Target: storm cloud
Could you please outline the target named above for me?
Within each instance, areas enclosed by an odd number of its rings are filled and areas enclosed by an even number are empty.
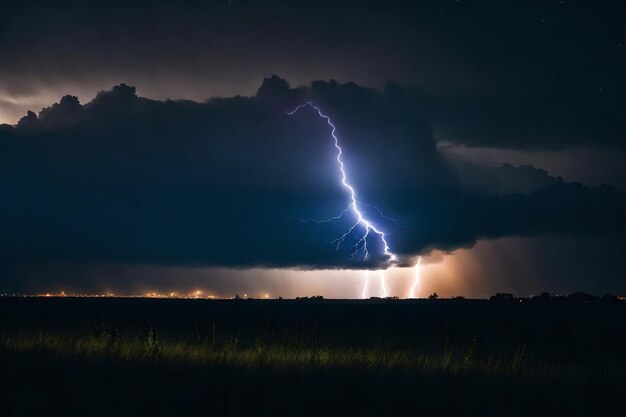
[[[317,81],[305,87],[291,88],[287,81],[275,76],[264,80],[256,95],[249,97],[213,98],[204,102],[151,100],[137,96],[135,88],[121,83],[84,105],[71,95],[38,113],[28,113],[16,126],[0,125],[0,255],[5,269],[23,263],[51,262],[193,266],[321,268],[383,268],[389,264],[379,244],[373,240],[369,262],[351,258],[353,239],[337,250],[328,242],[340,235],[351,222],[349,217],[325,224],[303,223],[297,219],[327,218],[347,207],[349,199],[340,182],[328,125],[309,108],[288,117],[286,111],[311,99],[333,119],[342,142],[348,174],[369,217],[388,234],[389,243],[403,265],[412,263],[415,256],[436,249],[450,250],[473,245],[480,238],[558,234],[585,236],[624,235],[625,196],[610,187],[591,188],[554,178],[532,167],[488,168],[450,163],[438,152],[427,102],[420,91],[391,82],[381,91],[349,83]],[[394,220],[380,216],[379,209]]]
[[[49,1],[30,2],[6,0],[0,6],[0,121],[14,123],[27,109],[38,110],[69,92],[85,101],[92,99],[97,91],[122,82],[133,84],[143,96],[160,99],[187,98],[201,101],[210,95],[231,96],[237,94],[254,95],[260,79],[275,72],[300,85],[315,79],[338,79],[381,89],[388,79],[423,89],[437,140],[476,146],[516,149],[565,149],[575,146],[603,146],[623,149],[626,145],[625,102],[626,44],[624,25],[625,4],[613,1],[575,2],[419,1],[400,2],[319,0],[315,3],[274,0],[253,3],[245,0],[176,2],[135,0]]]

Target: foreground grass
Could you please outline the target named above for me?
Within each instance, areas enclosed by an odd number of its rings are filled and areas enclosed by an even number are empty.
[[[196,343],[185,341],[160,341],[151,327],[146,336],[122,339],[113,331],[106,329],[98,334],[82,337],[63,335],[43,335],[38,329],[33,336],[0,336],[0,349],[7,352],[89,359],[111,359],[126,362],[178,365],[201,367],[212,366],[299,369],[382,371],[424,374],[443,374],[451,376],[466,374],[487,374],[495,376],[574,379],[587,377],[620,378],[626,375],[626,362],[612,363],[608,366],[597,363],[564,362],[554,363],[529,360],[526,344],[494,357],[480,355],[478,341],[474,340],[466,346],[451,349],[444,347],[440,354],[422,353],[416,349],[391,349],[387,347],[355,348],[341,348],[303,344],[286,344],[278,340],[259,339],[252,343],[241,344],[238,337],[222,342],[205,341]]]
[[[393,303],[363,302],[205,302],[154,300],[92,300],[0,299],[0,416],[193,416],[206,415],[229,416],[348,416],[464,416],[621,416],[626,381],[625,333],[626,309],[616,304],[509,304],[469,301]]]
[[[236,339],[219,342],[160,341],[153,333],[143,337],[120,339],[107,334],[84,337],[36,333],[32,336],[5,336],[0,338],[0,398],[5,416],[55,415],[127,416],[148,415],[220,415],[297,415],[301,416],[342,415],[376,416],[385,415],[411,416],[416,415],[456,416],[463,415],[552,416],[556,415],[587,416],[620,415],[619,399],[623,392],[624,363],[611,362],[610,366],[569,362],[544,363],[528,360],[524,346],[495,358],[482,356],[472,343],[457,351],[445,350],[439,354],[428,354],[409,349],[317,347],[313,345],[291,345],[260,339],[255,343],[242,344]]]

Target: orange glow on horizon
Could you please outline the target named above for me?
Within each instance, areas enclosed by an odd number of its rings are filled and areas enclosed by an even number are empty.
[[[266,299],[322,296],[329,299],[354,299],[374,297],[425,298],[435,292],[442,298],[461,296],[469,298],[487,298],[497,292],[508,292],[525,296],[523,288],[528,282],[519,283],[520,287],[513,286],[493,271],[506,271],[504,265],[513,262],[527,277],[532,277],[532,270],[526,270],[522,253],[518,256],[514,250],[516,242],[513,238],[496,241],[480,241],[472,248],[460,249],[450,253],[435,251],[421,257],[419,267],[390,268],[384,271],[348,270],[307,270],[254,268],[246,270],[233,270],[222,268],[193,268],[146,266],[125,266],[116,270],[122,273],[121,277],[134,278],[124,281],[139,286],[136,290],[109,289],[90,294],[77,291],[68,293],[73,296],[171,298],[226,299],[237,297]],[[37,294],[43,296],[67,296],[64,291],[43,291]],[[179,288],[172,288],[167,285],[174,277]],[[517,258],[511,259],[513,253]]]

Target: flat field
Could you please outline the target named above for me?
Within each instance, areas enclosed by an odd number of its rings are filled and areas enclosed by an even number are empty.
[[[534,416],[578,415],[582,416],[625,415],[623,397],[626,387],[626,303],[614,301],[585,301],[564,299],[495,301],[479,300],[207,300],[120,298],[40,298],[0,297],[0,414],[4,416],[47,415],[133,416],[146,415],[190,416],[199,415],[341,415]]]

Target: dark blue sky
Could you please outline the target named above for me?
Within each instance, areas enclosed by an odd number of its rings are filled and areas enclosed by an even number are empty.
[[[388,265],[374,239],[369,263],[350,259],[350,247],[336,253],[328,243],[346,224],[301,224],[293,218],[326,217],[345,207],[347,195],[340,185],[327,125],[310,111],[287,117],[284,111],[309,99],[321,106],[337,125],[351,179],[363,201],[378,206],[401,223],[389,222],[370,206],[368,215],[387,232],[401,265],[411,265],[417,255],[469,247],[479,240],[508,237],[559,236],[573,240],[600,239],[599,252],[624,253],[625,171],[619,155],[626,155],[623,5],[611,2],[313,2],[83,2],[49,2],[4,2],[0,7],[0,121],[11,124],[0,127],[0,219],[4,232],[0,246],[6,291],[45,286],[46,265],[66,265],[73,271],[84,265],[160,265],[165,267],[296,268],[368,268]],[[582,290],[614,292],[626,290],[616,259],[603,261],[602,283],[579,284]],[[555,256],[533,269],[549,291],[553,286]],[[71,285],[91,287],[87,273]],[[564,170],[562,160],[575,160]]]

